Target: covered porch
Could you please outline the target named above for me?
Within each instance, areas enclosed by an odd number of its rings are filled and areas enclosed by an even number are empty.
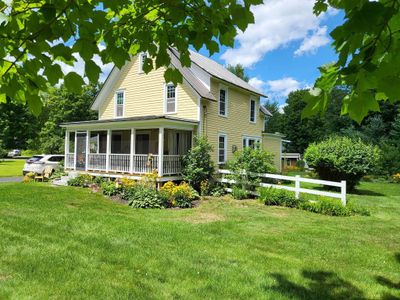
[[[192,146],[193,133],[197,122],[165,117],[154,117],[150,119],[129,118],[115,120],[93,121],[62,124],[66,127],[65,144],[65,170],[80,171],[113,177],[141,175],[148,173],[157,172],[159,177],[168,176],[179,176],[181,172],[181,158]]]

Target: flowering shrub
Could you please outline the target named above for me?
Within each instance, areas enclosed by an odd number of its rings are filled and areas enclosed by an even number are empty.
[[[88,187],[92,182],[93,184],[93,178],[91,175],[87,174],[81,174],[76,177],[69,180],[68,183],[69,186],[84,187]]]
[[[394,182],[399,183],[400,183],[400,173],[398,173],[393,175],[392,174],[392,178]]]
[[[165,183],[160,190],[160,193],[164,199],[166,199],[168,206],[172,207],[176,207],[187,208],[192,206],[192,201],[196,199],[198,196],[197,192],[187,183],[183,182],[179,185],[177,185],[171,181]]]

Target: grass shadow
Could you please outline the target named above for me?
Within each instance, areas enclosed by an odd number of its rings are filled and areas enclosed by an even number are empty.
[[[372,191],[370,190],[360,189],[356,189],[352,191],[349,191],[349,194],[357,195],[372,196],[386,196],[386,195],[379,192]]]
[[[378,283],[384,286],[394,290],[400,291],[400,281],[396,282],[392,281],[392,280],[382,276],[376,276],[375,278],[377,282]],[[392,295],[387,293],[388,294],[383,295],[382,299],[389,300],[394,300],[392,299],[400,300],[400,297]],[[400,253],[396,253],[394,256],[397,262],[400,264]]]
[[[332,272],[322,271],[316,271],[302,270],[302,276],[309,281],[308,284],[303,285],[290,281],[281,274],[270,274],[276,280],[276,285],[268,288],[280,293],[281,294],[293,299],[324,299],[328,300],[333,299],[365,299],[363,292],[349,282],[341,278],[336,274]]]

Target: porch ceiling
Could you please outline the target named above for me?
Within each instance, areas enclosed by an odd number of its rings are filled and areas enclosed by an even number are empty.
[[[162,127],[174,129],[193,130],[194,128],[200,122],[193,120],[185,119],[164,115],[159,116],[146,116],[136,117],[122,118],[98,120],[75,122],[63,123],[59,126],[66,128],[70,130],[83,130],[81,129],[89,130],[93,129],[97,130],[102,129],[119,129],[142,128],[155,128]]]

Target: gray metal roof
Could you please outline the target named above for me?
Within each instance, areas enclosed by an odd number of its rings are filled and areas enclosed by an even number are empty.
[[[171,48],[170,47],[169,55],[170,53],[171,62],[174,67],[180,71],[183,77],[188,83],[201,97],[209,100],[216,101],[215,97],[199,79],[194,75],[190,69],[186,67],[182,67],[182,66],[179,59],[179,53],[175,50]]]
[[[181,118],[164,115],[150,115],[148,116],[142,116],[134,117],[122,118],[112,119],[94,120],[85,121],[73,122],[69,122],[60,124],[61,127],[71,125],[89,124],[110,123],[126,122],[139,121],[157,120],[162,119],[173,121],[183,122],[196,124],[199,122],[198,121]]]
[[[260,91],[228,70],[224,67],[213,60],[202,55],[196,52],[190,50],[191,58],[192,62],[194,63],[211,75],[217,78],[237,86],[263,97],[268,97]]]

